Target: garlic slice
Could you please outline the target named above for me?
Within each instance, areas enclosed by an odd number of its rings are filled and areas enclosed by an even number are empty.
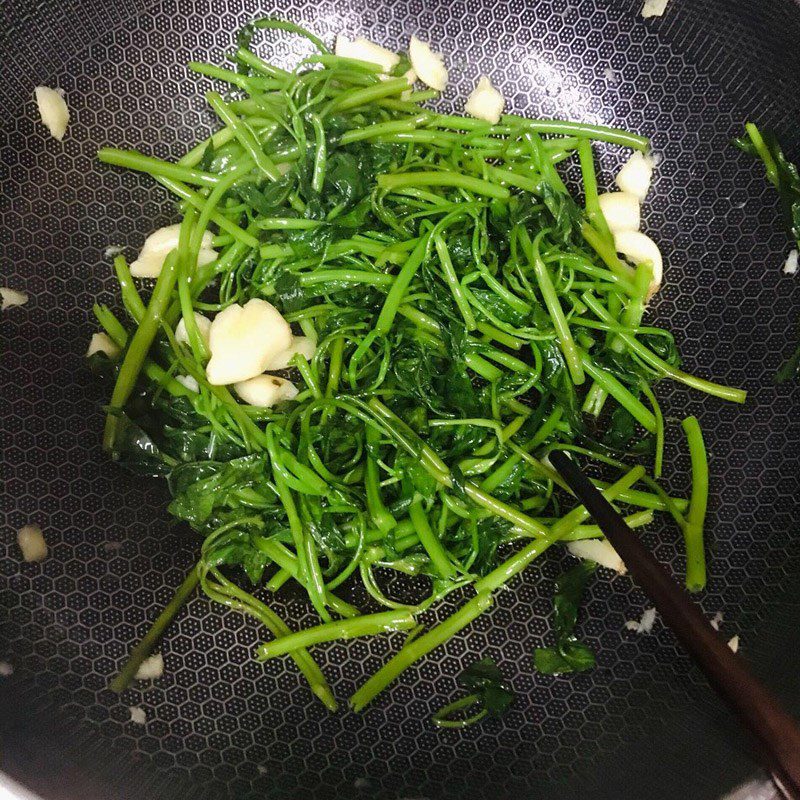
[[[337,35],[334,49],[335,55],[359,60],[379,65],[383,72],[390,72],[400,61],[399,55],[362,37],[358,37],[352,41],[342,35]]]
[[[121,350],[105,332],[99,332],[93,334],[90,340],[86,353],[87,358],[99,352],[103,353],[111,359],[117,358]]]
[[[578,558],[594,561],[600,565],[616,571],[621,574],[625,574],[627,570],[624,563],[607,539],[587,539],[567,543],[567,548],[572,555]]]
[[[505,105],[505,99],[498,89],[493,86],[487,76],[482,75],[475,88],[469,96],[465,105],[465,111],[468,115],[485,120],[493,124],[498,124]]]
[[[659,248],[651,238],[639,231],[622,231],[614,235],[615,249],[634,265],[649,263],[652,268],[652,277],[648,294],[648,299],[654,295],[660,287],[663,276],[663,259]]]
[[[24,561],[29,562],[38,562],[43,560],[48,554],[48,548],[41,529],[38,525],[30,524],[22,527],[18,532],[17,539]]]
[[[0,310],[4,311],[9,308],[26,304],[30,297],[24,292],[6,287],[0,287]]]
[[[278,354],[266,365],[265,370],[269,371],[285,369],[290,365],[291,360],[295,354],[301,354],[309,361],[312,359],[316,351],[316,344],[314,340],[308,337],[299,336],[301,337],[293,337],[291,345],[284,351]]]
[[[204,342],[208,345],[209,339],[209,333],[211,326],[211,320],[201,314],[194,312],[195,321],[197,325],[199,333]],[[188,345],[189,341],[185,320],[181,318],[176,327],[175,332],[175,336],[177,341]]]
[[[652,158],[636,150],[619,171],[615,179],[616,184],[622,192],[627,192],[637,197],[640,202],[644,200],[650,188],[654,167]]]
[[[600,195],[598,199],[600,208],[610,231],[615,234],[624,231],[639,231],[641,219],[639,199],[634,195],[628,192],[608,192]]]
[[[429,87],[441,92],[445,89],[448,81],[448,72],[444,65],[441,54],[433,52],[429,45],[420,40],[415,36],[411,36],[408,52],[411,65],[418,78]]]
[[[280,402],[294,399],[298,393],[297,387],[291,382],[279,377],[267,374],[263,374],[245,381],[234,383],[234,389],[239,396],[246,404],[262,407],[271,407]]]
[[[162,677],[164,670],[164,661],[163,656],[161,653],[152,655],[144,660],[139,666],[135,675],[135,680],[153,680]]]
[[[156,278],[160,274],[167,256],[178,247],[180,231],[180,223],[160,228],[152,232],[146,239],[137,259],[130,264],[131,276],[139,278]],[[213,247],[213,236],[210,231],[205,231],[203,235],[197,262],[198,267],[211,262],[217,258],[217,254]]]
[[[217,314],[210,326],[209,343],[211,358],[206,368],[207,378],[212,385],[224,385],[238,383],[260,375],[277,355],[287,350],[292,344],[291,328],[274,306],[262,299],[252,299],[243,306],[234,303]]]

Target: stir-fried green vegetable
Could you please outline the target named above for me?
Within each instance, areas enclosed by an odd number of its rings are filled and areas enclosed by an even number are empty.
[[[746,123],[745,128],[745,135],[734,140],[734,144],[741,150],[762,161],[765,167],[767,179],[777,190],[788,230],[793,238],[796,248],[800,251],[800,171],[796,165],[786,157],[776,136],[771,132],[763,132],[753,123]],[[775,378],[777,383],[782,383],[800,376],[800,342],[796,349],[779,370]]]
[[[797,247],[800,248],[800,173],[797,166],[786,157],[776,136],[771,132],[763,132],[753,123],[746,123],[744,135],[734,140],[734,144],[743,151],[763,162],[766,172],[766,177],[778,192],[788,228],[795,241]]]
[[[229,68],[192,63],[191,70],[227,84],[228,96],[209,91],[206,98],[223,127],[172,165],[135,152],[102,149],[100,160],[150,174],[178,200],[182,215],[179,241],[147,300],[139,294],[123,257],[115,264],[128,321],[122,322],[106,307],[95,307],[98,320],[124,354],[116,373],[104,443],[116,459],[141,473],[166,477],[172,496],[170,514],[189,523],[202,539],[196,577],[207,596],[259,620],[270,634],[256,652],[260,660],[291,654],[316,694],[332,709],[336,701],[307,648],[326,641],[405,630],[405,644],[350,700],[360,710],[409,666],[461,630],[492,605],[493,594],[554,544],[602,535],[564,490],[545,456],[556,447],[574,451],[610,473],[598,483],[608,499],[629,507],[631,524],[646,524],[655,509],[684,513],[687,501],[669,497],[654,483],[636,489],[646,470],[629,462],[653,458],[659,474],[664,423],[650,387],[664,376],[724,399],[743,402],[745,393],[682,373],[673,339],[665,330],[641,324],[651,271],[621,262],[597,204],[591,139],[645,150],[648,140],[628,132],[571,122],[504,117],[498,126],[422,108],[433,93],[410,91],[400,66],[384,80],[370,64],[332,56],[318,39],[286,23],[259,19],[243,36]],[[273,408],[247,405],[230,388],[209,383],[205,370],[210,353],[193,313],[211,314],[254,298],[268,299],[316,348],[311,359],[296,354],[286,375],[299,385],[298,396]],[[289,72],[264,62],[248,48],[253,31],[270,26],[305,34],[320,51]],[[269,606],[269,596],[288,582],[301,586],[320,617],[318,626],[294,632]],[[584,173],[587,212],[570,195],[555,166],[575,157]],[[455,613],[425,632],[421,614],[449,594],[463,603]],[[388,574],[412,576],[420,594],[413,604],[393,597]],[[700,498],[696,489],[688,512],[693,544],[702,554]],[[139,659],[191,588],[191,576],[135,658]],[[608,398],[599,419],[580,410],[590,390]],[[204,232],[213,230],[217,259],[197,267]],[[354,583],[371,598],[354,606]],[[135,663],[114,684],[120,690],[135,670]],[[179,342],[174,330],[182,318],[187,334]]]

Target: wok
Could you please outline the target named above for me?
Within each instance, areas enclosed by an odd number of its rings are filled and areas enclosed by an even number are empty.
[[[15,673],[0,680],[1,769],[45,798],[352,798],[455,797],[530,798],[715,798],[759,774],[735,725],[662,625],[646,636],[622,631],[626,620],[640,617],[646,600],[628,578],[603,575],[591,588],[581,635],[598,653],[598,669],[568,678],[535,675],[530,658],[548,630],[554,578],[563,566],[556,553],[531,567],[474,626],[413,668],[366,712],[330,714],[314,701],[288,659],[256,664],[250,656],[260,634],[255,623],[196,596],[181,613],[162,643],[167,673],[153,686],[114,696],[107,684],[193,562],[198,540],[168,519],[164,485],[125,474],[100,452],[103,398],[84,364],[94,299],[117,305],[107,246],[138,247],[148,231],[175,220],[172,203],[149,179],[98,165],[94,152],[109,143],[175,158],[213,124],[197,81],[184,68],[189,59],[221,60],[237,28],[256,15],[280,13],[328,38],[342,30],[400,48],[418,31],[447,54],[452,82],[441,105],[458,110],[479,73],[491,75],[516,113],[603,122],[648,134],[662,161],[646,213],[646,227],[666,253],[665,286],[649,312],[675,334],[689,370],[749,389],[748,404],[738,408],[661,383],[665,412],[698,414],[708,435],[712,483],[709,525],[710,583],[699,600],[709,616],[721,610],[725,635],[740,635],[742,653],[795,713],[800,707],[799,549],[800,395],[797,384],[776,386],[772,377],[794,345],[800,284],[780,272],[789,244],[762,168],[728,145],[747,119],[777,129],[789,154],[800,159],[800,7],[791,0],[672,0],[662,18],[642,20],[639,0],[393,0],[194,0],[41,0],[0,6],[0,272],[3,284],[28,291],[30,303],[2,314],[0,371],[2,494],[0,657]],[[507,715],[463,731],[436,730],[429,715],[456,694],[455,676],[480,655],[494,656],[518,695]],[[317,648],[320,662],[338,697],[344,698],[386,659],[398,642],[379,638]],[[63,144],[48,137],[36,117],[32,88],[40,83],[65,89],[73,119]],[[681,575],[680,533],[664,518],[643,535],[659,559]],[[42,564],[21,564],[14,532],[29,521],[42,525],[51,551]],[[305,52],[303,44],[280,35],[259,41],[260,54],[286,65]],[[675,491],[687,491],[689,466],[676,440],[668,442],[667,462]],[[281,594],[275,608],[296,627],[310,623],[310,608],[297,596]],[[608,183],[622,156],[611,148],[600,151],[601,178]],[[131,724],[129,706],[145,709],[147,725]]]

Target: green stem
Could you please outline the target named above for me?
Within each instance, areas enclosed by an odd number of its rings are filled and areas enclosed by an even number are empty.
[[[706,584],[706,568],[703,533],[708,500],[709,482],[709,474],[706,450],[701,429],[698,421],[693,415],[682,420],[682,427],[686,436],[690,454],[692,473],[692,488],[684,533],[686,552],[686,586],[689,591],[696,592],[702,590]]]
[[[109,404],[112,411],[107,415],[103,441],[104,450],[113,451],[116,436],[117,418],[114,412],[123,408],[134,388],[150,348],[160,327],[162,316],[168,305],[177,279],[177,255],[173,251],[166,258],[146,311],[138,327],[131,340],[118,374]]]
[[[442,578],[449,580],[455,576],[456,570],[440,540],[431,528],[426,514],[422,505],[422,498],[417,494],[409,507],[409,516],[413,524],[419,540],[429,557],[433,566]]]
[[[411,610],[405,609],[399,609],[390,611],[364,615],[349,619],[332,621],[293,633],[263,644],[257,650],[257,660],[265,661],[301,648],[306,648],[317,644],[344,639],[345,640],[387,632],[407,630],[415,626],[416,621]]]
[[[146,634],[131,652],[130,656],[120,672],[110,683],[109,688],[116,693],[120,693],[126,689],[135,676],[140,666],[152,651],[173,619],[186,602],[197,586],[199,579],[197,567],[194,565],[169,602],[160,613]]]
[[[397,525],[397,521],[384,504],[381,495],[379,472],[376,454],[380,439],[380,433],[371,426],[367,426],[365,431],[367,446],[365,476],[365,489],[367,510],[375,526],[385,535]]]
[[[581,361],[586,371],[599,387],[613,397],[649,432],[654,433],[657,427],[655,418],[652,412],[640,401],[611,373],[597,366],[588,354],[581,352]]]
[[[532,120],[516,115],[504,115],[501,119],[501,124],[515,126],[542,134],[583,137],[597,141],[602,141],[643,151],[649,147],[649,138],[612,127],[561,120]]]
[[[272,160],[264,151],[253,132],[229,107],[217,92],[207,92],[206,97],[209,104],[220,119],[233,133],[235,137],[250,156],[258,168],[272,181],[279,181],[282,176]]]
[[[613,238],[599,204],[599,200],[593,153],[590,141],[586,139],[581,139],[577,148],[583,179],[586,212],[590,222],[606,241],[613,245]]]
[[[447,718],[481,702],[478,694],[470,694],[451,703],[443,707],[432,716],[432,722],[438,727],[459,729],[467,727],[483,719],[488,713],[487,708],[482,708],[476,713],[464,719],[449,719]]]
[[[448,171],[439,171],[427,172],[420,171],[392,174],[381,174],[376,177],[379,188],[389,192],[406,187],[419,186],[430,186],[460,188],[471,193],[504,200],[510,197],[509,190],[488,181],[460,173]]]
[[[275,637],[290,636],[292,632],[283,620],[265,604],[226,579],[216,570],[211,570],[213,575],[225,592],[223,596],[217,596],[206,583],[203,588],[212,598],[253,616],[268,628]],[[330,711],[336,711],[338,706],[326,681],[319,667],[307,651],[303,649],[291,652],[291,656],[306,679],[312,691]]]
[[[396,277],[385,300],[374,329],[375,334],[379,336],[386,335],[390,329],[392,325],[406,291],[412,279],[426,258],[430,238],[427,234],[421,238]]]
[[[325,115],[335,112],[340,112],[368,104],[380,99],[400,94],[408,89],[408,83],[405,77],[387,79],[365,88],[358,88],[346,90],[341,93],[330,103]]]
[[[523,570],[535,559],[561,538],[567,535],[590,516],[582,505],[572,511],[552,526],[546,535],[533,541],[475,583],[475,591],[480,592],[493,592]],[[602,492],[606,499],[611,501],[617,498],[620,493],[629,488],[644,475],[644,468],[636,467],[616,482]]]
[[[443,622],[407,644],[360,688],[350,697],[350,707],[358,713],[410,666],[462,630],[492,605],[491,594],[483,593],[476,596]]]
[[[259,241],[255,236],[244,230],[222,214],[216,212],[211,215],[211,220],[222,230],[232,235],[237,241],[251,248],[259,247]],[[156,180],[174,194],[187,202],[198,210],[202,211],[206,203],[206,198],[191,190],[183,184],[166,177],[158,176]]]
[[[433,239],[434,244],[446,282],[452,294],[457,307],[464,320],[467,331],[475,330],[476,322],[470,304],[459,281],[452,263],[447,245],[441,234],[437,233]]]
[[[133,281],[127,261],[124,256],[120,255],[114,259],[114,267],[120,287],[121,296],[125,307],[131,317],[137,324],[141,321],[145,314],[146,308]]]
[[[747,391],[718,384],[687,374],[665,362],[648,348],[637,340],[634,336],[624,331],[619,331],[617,335],[624,341],[630,351],[634,353],[653,369],[665,376],[710,395],[733,402],[745,403]],[[589,292],[582,294],[582,300],[600,320],[610,325],[616,325],[615,321],[602,306]]]
[[[160,176],[187,183],[210,187],[215,186],[219,180],[220,176],[194,169],[190,167],[174,164],[144,155],[136,151],[111,148],[101,148],[97,154],[99,160],[105,163],[133,170],[147,173],[155,177]]]
[[[564,356],[573,383],[578,386],[585,381],[581,355],[572,336],[565,316],[548,271],[539,251],[539,244],[545,232],[540,232],[532,242],[525,228],[519,227],[519,234],[520,241],[526,256],[533,267],[540,291],[554,326],[560,348]]]

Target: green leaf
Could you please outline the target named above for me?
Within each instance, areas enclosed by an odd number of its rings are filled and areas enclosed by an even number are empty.
[[[770,131],[761,131],[754,125],[748,125],[744,135],[734,140],[734,144],[741,150],[762,161],[767,169],[767,178],[777,189],[788,229],[795,240],[795,245],[800,249],[800,172],[797,166],[786,157],[780,144],[774,133]]]
[[[487,657],[471,664],[457,677],[458,684],[472,694],[478,695],[479,701],[482,706],[488,713],[496,716],[502,714],[509,706],[513,700],[514,694],[503,681],[502,674],[493,659]]]
[[[170,461],[160,449],[151,436],[138,425],[125,413],[118,413],[117,418],[117,431],[111,455],[113,459],[135,474],[152,477],[163,477],[169,474],[172,465]]]
[[[578,608],[588,582],[595,569],[595,564],[588,562],[581,563],[560,575],[556,582],[556,593],[554,599],[554,621],[553,626],[557,644],[553,647],[537,648],[534,654],[534,665],[540,673],[554,675],[587,670],[595,666],[595,659],[591,650],[574,638],[573,633],[577,620]]]
[[[558,675],[567,673],[585,671],[594,667],[596,662],[593,652],[586,646],[577,642],[567,642],[559,649],[555,647],[537,648],[534,654],[534,664],[537,671],[543,674],[552,675]]]
[[[783,383],[800,377],[800,343],[797,348],[776,374],[775,379],[776,383]]]

